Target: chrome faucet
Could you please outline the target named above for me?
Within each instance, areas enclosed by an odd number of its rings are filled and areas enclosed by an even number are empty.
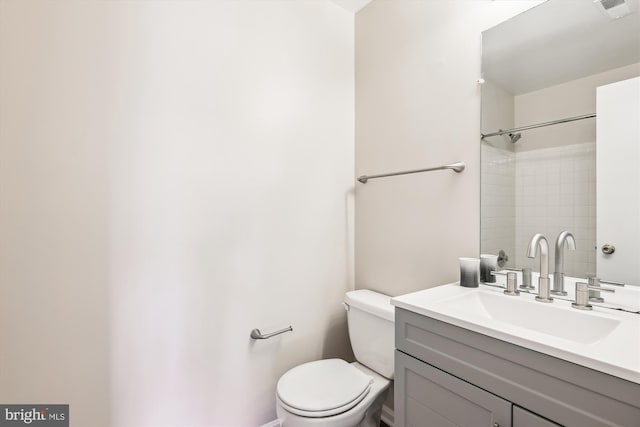
[[[571,250],[575,250],[576,246],[574,237],[572,233],[568,231],[562,231],[557,237],[555,245],[555,265],[553,289],[550,291],[552,294],[565,296],[567,293],[564,289],[564,258],[563,253],[565,245]]]
[[[554,300],[550,296],[549,264],[549,249],[547,239],[541,234],[537,233],[532,238],[529,244],[527,255],[530,258],[536,258],[538,246],[540,249],[540,276],[538,280],[538,294],[535,298],[537,301],[542,302],[549,303]]]

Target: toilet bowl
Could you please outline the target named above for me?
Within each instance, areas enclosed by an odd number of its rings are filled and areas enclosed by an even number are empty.
[[[339,359],[328,359],[309,362],[292,368],[283,375],[278,382],[276,396],[276,408],[278,417],[284,427],[324,426],[329,427],[373,427],[379,424],[382,406],[386,398],[393,375],[393,361],[394,341],[393,332],[394,310],[390,303],[390,297],[367,290],[351,291],[345,295],[345,306],[348,311],[348,319],[349,335],[357,361],[352,363]]]

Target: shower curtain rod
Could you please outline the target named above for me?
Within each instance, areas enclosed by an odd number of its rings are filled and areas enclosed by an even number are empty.
[[[400,175],[409,174],[439,170],[450,169],[458,173],[462,172],[466,166],[464,162],[457,162],[451,164],[437,167],[422,169],[412,170],[390,173],[374,175],[363,175],[357,178],[358,181],[364,184],[370,179]]]
[[[596,117],[596,113],[591,113],[593,114],[588,114],[579,116],[556,120],[537,124],[519,127],[506,130],[499,130],[499,131],[486,134],[481,134],[482,138],[507,134],[531,129],[553,125],[586,119]]]

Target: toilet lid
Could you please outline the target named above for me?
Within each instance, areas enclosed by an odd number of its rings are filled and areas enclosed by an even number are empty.
[[[349,410],[363,399],[368,393],[373,379],[364,373],[343,360],[339,359],[326,359],[303,364],[291,369],[280,378],[277,385],[277,395],[281,402],[292,412],[311,417],[324,417],[340,413]]]

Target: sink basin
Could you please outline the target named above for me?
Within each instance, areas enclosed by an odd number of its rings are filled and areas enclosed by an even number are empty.
[[[584,311],[571,308],[571,302],[557,298],[551,303],[542,303],[534,300],[535,295],[523,292],[518,296],[507,296],[499,288],[484,286],[472,289],[460,287],[457,282],[393,298],[390,302],[397,307],[445,322],[594,369],[640,384],[640,314],[594,306],[593,311]]]
[[[569,310],[563,310],[549,304],[538,303],[529,299],[505,296],[495,292],[481,290],[477,292],[470,292],[447,299],[441,300],[442,309],[472,318],[489,320],[534,331],[563,339],[589,344],[599,341],[609,335],[621,322],[620,320],[591,312],[584,312],[573,309]],[[572,324],[576,327],[565,327]]]

